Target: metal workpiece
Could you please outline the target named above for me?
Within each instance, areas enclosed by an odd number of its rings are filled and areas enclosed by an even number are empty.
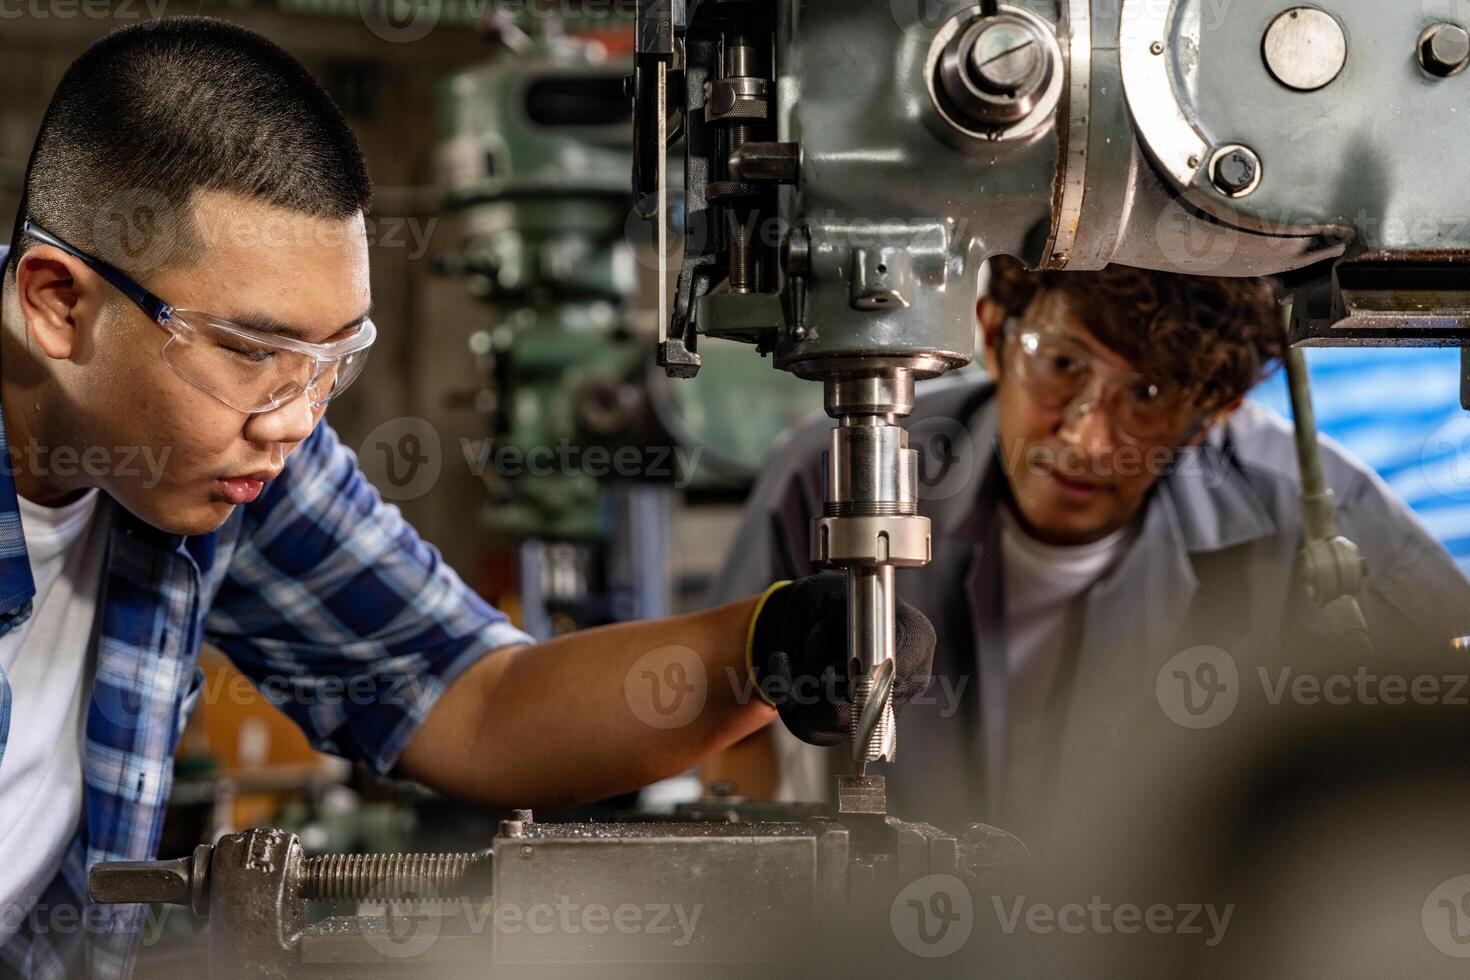
[[[837,778],[837,811],[839,816],[850,815],[887,815],[886,780],[881,776],[869,776],[841,775]]]

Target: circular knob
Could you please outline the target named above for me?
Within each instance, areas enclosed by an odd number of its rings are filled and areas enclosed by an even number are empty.
[[[938,63],[939,86],[954,112],[966,121],[984,127],[1006,127],[1018,123],[1035,110],[1051,82],[1055,68],[1052,51],[1037,26],[1015,14],[1003,13],[980,17],[958,32],[945,48]]]
[[[978,86],[995,94],[1012,94],[1032,81],[1044,68],[1043,60],[1044,54],[1038,38],[1030,28],[1007,21],[982,26],[970,52],[969,76]]]
[[[1298,91],[1308,92],[1320,89],[1336,80],[1347,63],[1347,37],[1339,21],[1328,12],[1312,7],[1301,6],[1289,9],[1275,18],[1264,36],[1262,50],[1269,71],[1281,84]]]

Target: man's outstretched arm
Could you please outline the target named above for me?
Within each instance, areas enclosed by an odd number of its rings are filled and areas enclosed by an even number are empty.
[[[711,752],[723,748],[774,720],[778,714],[746,681],[745,645],[755,597],[702,612],[659,620],[624,623],[577,632],[534,645],[497,650],[460,676],[437,702],[399,760],[400,772],[442,793],[487,806],[558,806],[604,798],[680,773]]]
[[[778,717],[798,736],[823,745],[845,738],[847,621],[846,576],[833,571],[769,589],[764,604],[752,597],[696,614],[587,630],[536,645],[466,586],[404,520],[397,508],[384,504],[325,424],[289,459],[286,470],[241,516],[226,549],[230,561],[210,605],[205,634],[323,749],[362,761],[379,774],[403,773],[443,792],[487,805],[551,805],[602,798],[674,774]],[[899,706],[927,683],[934,644],[933,629],[900,601],[893,700]]]
[[[440,791],[488,806],[561,805],[604,798],[678,773],[779,717],[801,739],[823,746],[841,742],[848,729],[846,576],[830,572],[772,586],[765,594],[686,616],[621,624],[571,634],[533,646],[509,648],[490,655],[455,681],[440,699],[399,760],[400,771]],[[936,636],[930,622],[900,599],[895,634],[894,705],[899,708],[928,684]]]

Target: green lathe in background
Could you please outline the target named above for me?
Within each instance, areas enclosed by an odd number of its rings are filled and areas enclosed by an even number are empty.
[[[616,620],[668,613],[669,514],[673,495],[737,498],[749,490],[777,436],[803,415],[820,409],[820,392],[748,355],[709,358],[699,384],[672,383],[654,364],[656,263],[646,223],[632,214],[630,102],[622,93],[628,63],[608,60],[600,42],[551,33],[534,38],[505,27],[506,49],[486,64],[448,79],[442,90],[439,165],[445,208],[462,222],[461,248],[446,264],[490,310],[489,324],[471,334],[469,344],[487,379],[480,400],[489,420],[484,468],[489,525],[520,545],[521,590],[527,628],[539,635]]]

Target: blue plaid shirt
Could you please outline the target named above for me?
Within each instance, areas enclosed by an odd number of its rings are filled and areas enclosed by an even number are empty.
[[[143,906],[87,907],[86,869],[98,861],[152,859],[156,852],[170,791],[174,750],[203,684],[197,659],[204,641],[221,648],[321,749],[363,761],[379,774],[388,774],[435,702],[459,675],[494,649],[533,642],[469,589],[361,474],[354,457],[324,422],[289,458],[283,472],[254,503],[238,508],[216,533],[190,537],[161,533],[115,504],[107,509],[111,527],[99,608],[95,690],[86,716],[83,819],[58,875],[27,916],[7,910],[21,928],[0,950],[0,972],[40,978],[80,975],[127,977],[145,919]],[[30,616],[34,589],[10,467],[0,467],[0,636]],[[11,692],[0,670],[0,763],[8,735]],[[0,423],[0,460],[10,458]]]

